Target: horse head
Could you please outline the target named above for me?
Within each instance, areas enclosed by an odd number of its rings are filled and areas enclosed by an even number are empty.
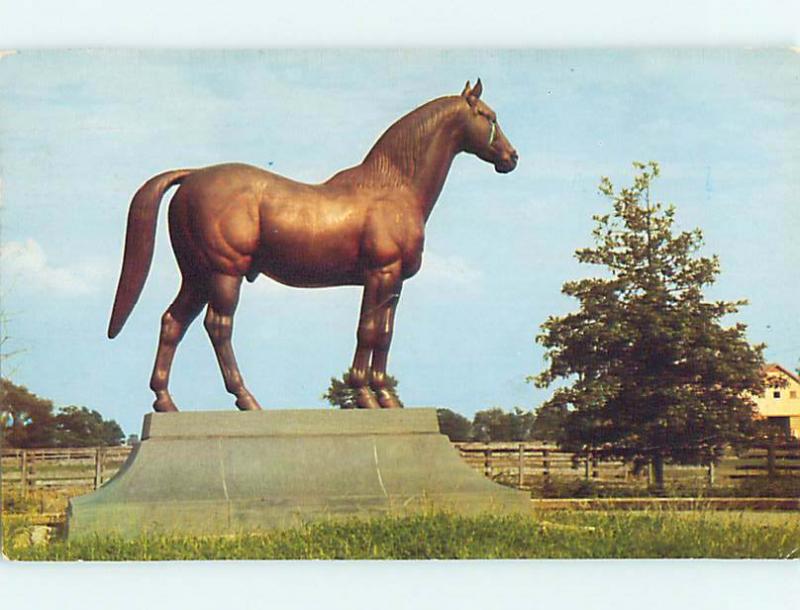
[[[492,163],[498,173],[507,173],[512,171],[517,167],[518,155],[516,149],[512,146],[498,124],[496,113],[480,99],[483,88],[479,78],[473,88],[468,80],[460,96],[465,99],[469,108],[463,134],[465,151],[474,154],[484,161]]]

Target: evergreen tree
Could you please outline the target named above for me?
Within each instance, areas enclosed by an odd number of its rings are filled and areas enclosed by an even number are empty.
[[[563,438],[568,447],[604,447],[617,455],[653,461],[657,486],[663,488],[663,459],[678,461],[711,460],[722,446],[744,440],[753,432],[754,404],[751,397],[762,393],[763,345],[751,346],[745,338],[745,325],[722,326],[721,318],[736,313],[745,302],[705,301],[702,290],[712,284],[720,270],[718,258],[698,256],[703,234],[698,230],[673,234],[675,208],[650,201],[651,181],[660,174],[657,163],[633,164],[639,172],[632,186],[616,192],[609,178],[603,178],[599,190],[614,203],[612,213],[595,216],[594,246],[576,251],[578,261],[604,268],[604,275],[565,283],[561,292],[580,301],[579,311],[547,319],[537,340],[546,348],[547,369],[533,379],[544,388],[562,378],[570,384],[556,389],[547,406],[568,408]]]
[[[329,387],[325,394],[321,395],[323,399],[328,401],[332,406],[347,409],[356,408],[356,391],[348,385],[347,380],[348,373],[346,371],[341,378],[331,378]],[[386,379],[387,389],[395,395],[402,406],[396,391],[398,383],[396,379],[390,375],[386,375]]]

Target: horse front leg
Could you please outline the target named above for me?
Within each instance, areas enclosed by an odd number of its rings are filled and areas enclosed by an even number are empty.
[[[380,327],[382,319],[381,312],[385,309],[387,297],[400,280],[400,267],[399,263],[377,269],[369,270],[366,277],[357,332],[357,344],[353,362],[347,377],[348,384],[356,392],[356,404],[358,408],[375,409],[383,407],[371,388],[372,377],[371,365],[374,350],[380,347],[380,342],[383,337]]]
[[[386,287],[377,312],[377,335],[371,363],[371,374],[370,385],[376,396],[381,408],[402,408],[402,405],[393,391],[389,389],[386,379],[386,372],[389,351],[393,333],[395,314],[401,291],[402,281],[398,279],[394,285]]]

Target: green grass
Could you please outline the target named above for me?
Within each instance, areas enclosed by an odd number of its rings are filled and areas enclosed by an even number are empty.
[[[0,490],[2,497],[2,514],[14,514],[59,513],[64,514],[68,504],[69,498],[92,492],[91,488],[83,487],[66,487],[51,489],[36,489],[23,496],[18,486],[3,486]]]
[[[13,560],[171,560],[194,559],[390,559],[561,558],[681,558],[698,557],[721,558],[800,558],[800,516],[796,513],[769,513],[654,510],[633,512],[542,511],[522,516],[492,516],[463,517],[442,512],[402,517],[389,516],[370,520],[355,519],[308,524],[293,529],[225,537],[149,536],[129,541],[115,538],[97,538],[71,543],[59,540],[37,545],[25,544],[25,522],[11,523],[4,518],[4,552]]]
[[[739,479],[724,485],[709,487],[702,480],[668,480],[663,493],[648,487],[646,482],[626,481],[612,481],[592,479],[569,479],[562,477],[553,477],[548,481],[539,481],[531,490],[533,498],[592,498],[645,497],[652,496],[709,498],[718,497],[769,497],[792,498],[800,497],[800,476],[784,476],[771,479],[765,476]]]

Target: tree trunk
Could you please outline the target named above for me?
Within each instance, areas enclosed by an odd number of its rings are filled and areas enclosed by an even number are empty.
[[[652,460],[654,479],[653,491],[658,495],[664,495],[664,460],[662,452],[658,451],[653,454]]]

